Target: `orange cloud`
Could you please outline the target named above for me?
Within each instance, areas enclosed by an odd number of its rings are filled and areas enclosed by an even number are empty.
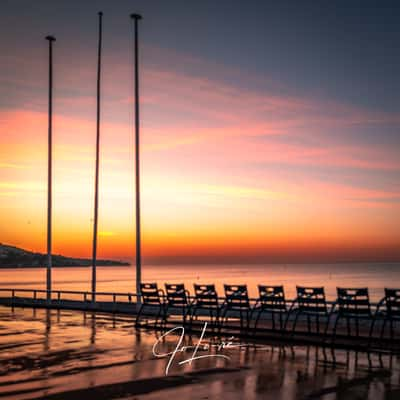
[[[396,127],[400,122],[398,115],[373,111],[325,100],[278,94],[278,87],[269,81],[270,91],[263,88],[263,77],[246,77],[252,81],[259,80],[259,90],[240,87],[234,83],[241,72],[228,68],[207,77],[207,70],[215,66],[182,56],[189,66],[200,65],[206,72],[196,74],[182,71],[176,66],[168,69],[161,67],[154,53],[151,62],[143,67],[142,161],[144,251],[147,257],[196,257],[205,253],[216,256],[304,252],[319,248],[331,253],[340,248],[378,246],[383,249],[400,242],[398,227],[392,216],[400,211],[400,188],[392,177],[400,168],[397,149],[384,144],[372,145],[353,137],[354,130],[372,126],[382,129],[388,124]],[[95,125],[94,121],[93,72],[91,68],[81,68],[78,75],[59,65],[56,86],[54,130],[54,244],[57,252],[88,256],[90,252],[93,206]],[[47,119],[44,92],[41,98],[21,96],[19,106],[0,109],[0,179],[1,217],[0,240],[39,250],[44,246],[45,230],[47,139]],[[131,257],[133,250],[133,146],[131,89],[127,83],[131,72],[127,66],[112,59],[114,69],[105,72],[101,133],[100,225],[99,246],[100,256]],[[45,81],[36,78],[42,73],[39,63],[20,80],[9,76],[0,82],[23,86],[30,82],[32,93],[44,89]],[[223,71],[231,81],[215,79]],[[317,177],[314,170],[323,170],[323,177]],[[368,178],[371,171],[379,178]],[[376,183],[382,175],[386,182]],[[329,135],[332,130],[343,135]],[[352,182],[346,177],[355,175]]]

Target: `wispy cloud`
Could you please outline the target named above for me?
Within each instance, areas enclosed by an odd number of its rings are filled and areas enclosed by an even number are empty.
[[[28,166],[20,164],[8,163],[0,163],[0,168],[4,168],[19,169],[24,169],[28,168]]]
[[[399,149],[380,140],[372,145],[363,135],[363,131],[372,127],[384,138],[386,129],[400,127],[399,114],[376,111],[333,100],[295,94],[288,88],[262,77],[247,76],[243,71],[182,55],[175,55],[179,61],[172,68],[157,60],[157,49],[150,49],[153,57],[143,68],[142,94],[143,98],[141,136],[144,212],[147,230],[155,237],[178,237],[195,226],[207,236],[207,231],[220,230],[226,237],[243,228],[243,219],[249,232],[254,228],[255,236],[266,230],[275,236],[292,234],[312,241],[323,223],[332,225],[335,237],[354,238],[364,230],[393,241],[395,229],[390,212],[400,208],[400,188],[393,178],[400,170]],[[65,214],[58,226],[67,232],[70,222],[68,216],[78,214],[82,221],[89,221],[92,214],[95,130],[94,75],[90,68],[83,67],[78,76],[71,76],[72,72],[60,66],[56,84],[54,132],[54,160],[56,211]],[[47,149],[47,119],[43,79],[35,80],[42,73],[39,63],[21,79],[10,70],[0,81],[0,88],[16,88],[13,102],[5,100],[0,104],[0,195],[7,206],[23,207],[21,202],[45,194]],[[130,82],[131,70],[114,56],[112,71],[105,68],[101,133],[101,171],[102,219],[104,227],[99,234],[105,243],[120,232],[131,232],[125,214],[133,212],[133,158],[134,146],[132,124],[133,111]],[[29,205],[42,213],[43,203]]]

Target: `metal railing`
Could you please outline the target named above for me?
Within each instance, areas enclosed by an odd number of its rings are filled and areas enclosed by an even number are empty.
[[[108,298],[104,301],[109,301],[113,303],[122,302],[130,303],[135,302],[137,298],[137,294],[133,293],[107,292],[96,292],[94,297],[93,292],[87,291],[61,290],[54,290],[48,291],[44,289],[32,289],[0,288],[0,298],[5,298],[16,299],[20,298],[36,300],[47,300],[47,295],[50,294],[49,298],[51,301],[55,300],[59,302],[64,301],[69,301],[92,302],[94,298],[99,297]],[[101,300],[97,299],[96,302],[101,304]]]
[[[96,292],[94,297],[92,291],[59,290],[54,290],[48,291],[45,289],[7,288],[0,288],[0,299],[3,298],[15,299],[22,298],[36,300],[46,300],[49,292],[50,294],[50,300],[53,301],[55,300],[59,302],[64,301],[70,301],[93,302],[94,298],[96,303],[109,302],[115,303],[119,302],[128,303],[136,303],[138,296],[136,293],[126,292],[128,293],[118,292]],[[297,298],[293,299],[286,299],[285,302],[288,308],[297,301]],[[254,298],[250,297],[249,299],[250,303],[254,308],[260,298]],[[326,304],[331,307],[335,305],[337,301],[326,300]],[[192,303],[196,300],[196,296],[190,295],[188,297],[189,302]],[[217,299],[222,305],[226,300],[226,298],[218,296]],[[379,302],[370,302],[371,307],[375,308],[378,306]],[[166,295],[163,293],[162,297],[166,302]],[[106,300],[99,300],[99,298],[106,298]]]

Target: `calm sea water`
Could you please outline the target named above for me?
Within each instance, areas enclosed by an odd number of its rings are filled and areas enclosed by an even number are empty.
[[[257,297],[257,284],[283,284],[288,298],[294,297],[296,285],[325,286],[328,299],[334,300],[337,286],[346,287],[369,287],[371,300],[379,300],[382,296],[384,287],[400,287],[400,263],[356,263],[352,264],[316,264],[308,265],[296,264],[240,265],[168,265],[160,266],[144,265],[142,273],[143,281],[156,282],[162,287],[166,281],[174,283],[183,282],[191,292],[193,288],[193,283],[215,283],[219,294],[223,296],[223,283],[247,284],[251,297]],[[98,267],[98,291],[113,292],[135,292],[135,267]],[[32,269],[0,269],[0,287],[28,288],[45,289],[46,272],[44,268]],[[91,269],[86,267],[53,269],[53,290],[69,290],[90,291],[90,285]]]

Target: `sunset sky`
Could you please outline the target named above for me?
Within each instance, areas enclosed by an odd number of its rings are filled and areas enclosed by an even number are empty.
[[[54,47],[54,253],[89,257],[91,253],[95,146],[97,11],[104,11],[104,26],[99,239],[98,257],[126,259],[134,258],[133,133],[133,36],[129,13],[140,12],[143,16],[140,27],[141,72],[142,208],[144,262],[270,262],[364,260],[400,260],[400,6],[398,2],[340,1],[276,1],[35,1],[3,1],[0,17],[0,242],[38,251],[46,252],[47,106],[47,33],[57,37]]]

